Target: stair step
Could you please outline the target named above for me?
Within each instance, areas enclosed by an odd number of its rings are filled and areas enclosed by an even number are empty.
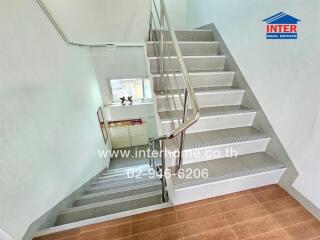
[[[55,225],[61,225],[70,223],[103,216],[121,212],[135,209],[155,205],[161,203],[161,191],[150,192],[146,193],[123,198],[100,202],[69,208],[61,211],[58,217]]]
[[[146,168],[137,168],[131,169],[129,168],[125,171],[117,173],[111,174],[102,175],[97,179],[98,181],[105,180],[111,180],[122,179],[126,178],[134,173],[136,174],[134,175],[141,175],[139,174],[143,175],[147,174],[150,169],[150,167]]]
[[[256,112],[255,111],[244,106],[231,106],[209,107],[200,109],[200,119],[185,132],[191,133],[207,131],[241,127],[252,126],[253,121],[255,117]],[[172,118],[174,121],[174,125],[176,129],[179,125],[178,118],[181,122],[183,111],[179,110],[180,111],[172,111],[160,112],[159,114],[162,125],[162,131],[165,135],[173,130]],[[191,114],[191,111],[189,111],[187,116]]]
[[[185,30],[176,30],[175,33],[178,40],[179,41],[213,41],[213,32],[208,30],[193,30],[189,31]],[[164,39],[167,41],[171,41],[171,39],[170,35],[168,31],[164,31]],[[155,33],[154,32],[155,41],[159,41],[158,36],[160,37],[160,35]]]
[[[278,169],[284,168],[283,164],[266,153],[256,153],[238,156],[239,157],[225,158],[205,161],[197,163],[187,164],[183,166],[183,171],[186,171],[186,169],[191,169],[193,172],[196,169],[207,169],[208,177],[202,178],[180,178],[177,176],[172,176],[172,181],[175,189],[184,188],[203,184],[211,182],[220,181],[233,178],[264,172],[270,171]]]
[[[114,199],[122,198],[145,193],[154,191],[161,190],[161,184],[159,179],[158,181],[148,182],[143,184],[137,185],[133,185],[125,187],[119,188],[115,188],[111,190],[106,190],[101,192],[85,195],[82,196],[75,200],[74,205],[75,206],[79,206],[93,203],[106,201]]]
[[[226,56],[222,56],[218,55],[220,56],[184,56],[183,58],[188,71],[219,71],[224,70]],[[173,72],[180,71],[180,68],[178,62],[177,57],[173,56],[171,57],[164,57],[164,68],[166,72]],[[150,66],[150,70],[152,74],[161,72],[160,71],[160,57],[149,57]]]
[[[240,128],[236,128],[210,131],[186,134],[183,155],[183,163],[185,164],[221,158],[230,157],[230,151],[239,155],[241,155],[265,151],[270,139],[270,137],[256,129],[252,127],[242,127]],[[167,149],[170,151],[176,151],[175,140],[169,140],[166,144]],[[168,155],[168,166],[175,166],[177,162],[173,154]]]
[[[230,87],[218,87],[214,88],[195,88],[195,94],[197,98],[200,108],[211,107],[223,106],[236,105],[240,105],[245,91],[241,89]],[[173,95],[175,100],[172,99],[171,91],[168,91],[168,99],[166,93],[155,92],[157,96],[157,111],[160,112],[166,111],[174,109],[174,100],[176,103],[177,109],[182,109],[182,106],[178,92],[180,92],[182,100],[183,102],[183,90],[175,90]]]
[[[125,175],[129,172],[128,171],[140,172],[148,171],[150,168],[151,167],[147,164],[144,165],[131,167],[123,168],[122,168],[116,171],[107,171],[101,174],[100,177],[109,177],[114,176]]]
[[[110,180],[106,182],[98,182],[101,184],[97,185],[93,185],[92,187],[85,191],[85,194],[91,194],[101,192],[106,190],[107,189],[111,189],[116,188],[122,185],[129,186],[134,185],[138,185],[143,183],[141,182],[150,182],[155,181],[148,173],[147,174],[142,176],[131,178],[116,179],[115,181]]]
[[[217,55],[218,51],[219,42],[194,42],[188,41],[190,42],[180,42],[178,43],[181,50],[183,56],[200,56],[213,55]],[[160,42],[147,42],[147,53],[148,57],[159,56],[160,52]],[[165,46],[164,47],[164,55],[166,56],[170,55],[171,56],[175,56],[176,54],[174,47],[172,42],[167,42]]]
[[[196,88],[217,87],[232,86],[233,81],[235,73],[230,71],[214,71],[212,72],[205,71],[201,72],[189,72],[189,77],[193,87]],[[157,91],[162,90],[166,90],[175,89],[180,89],[184,88],[185,84],[181,73],[170,73],[169,75],[165,74],[163,81],[163,87],[160,74],[156,74],[152,76],[153,78],[154,90]]]

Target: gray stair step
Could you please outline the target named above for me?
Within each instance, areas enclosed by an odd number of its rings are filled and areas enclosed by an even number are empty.
[[[150,166],[148,165],[141,165],[143,166],[133,167],[123,168],[123,169],[116,171],[107,171],[103,173],[99,176],[100,178],[107,177],[107,178],[111,177],[115,177],[125,175],[129,174],[127,173],[133,171],[137,173],[140,172],[145,172],[149,170],[150,168]]]
[[[267,153],[262,152],[260,153],[249,154],[231,158],[225,158],[210,160],[197,163],[187,164],[183,166],[184,172],[187,169],[192,169],[193,172],[196,169],[207,169],[208,177],[192,178],[187,179],[185,178],[180,178],[177,176],[172,176],[172,181],[175,189],[179,189],[214,182],[253,174],[271,171],[284,168],[285,166],[279,161],[267,154]]]
[[[176,30],[175,33],[178,40],[179,41],[213,41],[213,32],[208,30],[193,30],[189,31],[185,30]],[[168,31],[164,31],[164,39],[167,41],[171,41],[171,39],[170,35]],[[154,40],[156,41],[160,40],[157,38],[160,37],[159,33],[154,33]]]
[[[125,186],[134,185],[132,184],[138,185],[145,182],[150,182],[155,180],[153,178],[145,177],[140,177],[142,178],[125,179],[121,179],[117,181],[103,180],[105,181],[98,181],[91,184],[91,188],[106,188],[110,189],[118,187]]]
[[[102,175],[96,179],[98,180],[96,181],[102,181],[107,180],[114,181],[120,179],[124,179],[132,177],[133,173],[135,175],[133,176],[143,175],[147,175],[149,170],[150,170],[150,167],[146,168],[129,169],[126,171],[117,173]]]
[[[234,105],[230,106],[210,107],[200,108],[200,116],[199,120],[186,131],[187,133],[200,132],[215,130],[252,126],[256,111],[240,105]],[[183,113],[182,109],[177,111],[172,111],[160,112],[159,115],[161,121],[163,134],[167,134],[173,130],[173,126],[176,129],[181,121]],[[191,115],[192,111],[187,111],[187,118]]]
[[[150,166],[147,164],[143,164],[141,165],[134,166],[119,168],[112,169],[108,169],[102,174],[110,173],[114,173],[125,172],[129,169],[144,168],[146,168]]]
[[[121,212],[135,209],[155,205],[161,203],[161,191],[154,191],[156,192],[151,192],[133,196],[101,202],[74,207],[66,209],[60,212],[55,225],[61,225],[89,219],[117,213]]]
[[[215,88],[194,88],[195,94],[197,98],[200,108],[222,106],[239,105],[241,104],[245,90],[231,87],[217,87]],[[160,112],[176,109],[174,107],[174,100],[176,105],[177,109],[182,109],[182,102],[184,97],[183,90],[173,90],[173,99],[172,96],[171,91],[167,91],[167,94],[162,92],[155,91],[157,98],[157,111]],[[180,100],[180,95],[182,100]]]
[[[231,88],[233,81],[235,72],[225,71],[203,71],[201,72],[189,72],[189,77],[193,87],[196,88],[217,87],[230,86]],[[160,74],[155,74],[151,77],[153,77],[154,91],[164,90],[177,89],[181,89],[185,87],[185,84],[181,73],[170,73],[164,75],[163,84],[162,83]]]
[[[179,46],[181,50],[183,56],[200,56],[213,55],[217,55],[218,53],[218,49],[219,43],[217,42],[178,42]],[[159,56],[160,54],[160,42],[147,42],[147,53],[148,57]],[[172,42],[167,42],[164,47],[164,55],[166,56],[170,55],[171,56],[176,56],[176,53]]]
[[[217,130],[193,133],[186,134],[183,154],[183,163],[186,164],[199,162],[227,157],[237,155],[241,155],[261,152],[265,151],[270,140],[269,136],[252,127],[240,127],[242,128],[237,128]],[[167,150],[168,152],[175,151],[177,146],[175,140],[168,140],[166,144]],[[176,160],[173,156],[168,154],[168,166],[176,166]]]
[[[106,190],[101,192],[85,195],[82,196],[75,200],[74,205],[75,206],[79,206],[93,203],[106,201],[116,199],[137,195],[149,192],[153,192],[156,191],[161,190],[161,184],[159,179],[158,181],[148,182],[143,184],[137,185],[133,185],[125,187],[119,188],[115,188],[110,190]]]
[[[184,56],[183,58],[188,71],[219,71],[224,70],[226,56],[222,56],[218,55],[220,56]],[[180,71],[180,68],[176,57],[172,56],[174,57],[164,57],[164,67],[166,72],[173,72]],[[152,74],[159,73],[160,71],[160,58],[158,57],[149,57],[150,66],[150,70]]]

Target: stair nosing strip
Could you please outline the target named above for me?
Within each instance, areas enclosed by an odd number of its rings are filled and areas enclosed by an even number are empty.
[[[155,196],[160,194],[163,192],[160,190],[156,191],[141,194],[133,195],[126,197],[115,199],[105,201],[89,204],[73,207],[62,210],[58,215],[63,215],[73,213],[79,211],[85,210],[98,207],[111,205],[117,203],[130,201],[139,199],[149,197]]]
[[[195,55],[191,56],[183,56],[183,59],[188,58],[186,59],[190,58],[188,59],[196,58],[194,59],[201,58],[226,58],[226,55]],[[148,57],[149,60],[160,59],[160,57],[155,56],[152,56]],[[170,58],[172,58],[176,59],[178,57],[176,56],[171,56],[170,57]],[[169,59],[169,56],[164,56],[164,59]]]
[[[140,189],[153,186],[161,185],[160,181],[158,182],[154,182],[138,185],[136,187],[136,185],[125,187],[114,189],[104,191],[95,193],[86,194],[79,197],[75,200],[79,200],[91,198],[100,196],[105,195],[117,193],[125,192],[137,189]]]

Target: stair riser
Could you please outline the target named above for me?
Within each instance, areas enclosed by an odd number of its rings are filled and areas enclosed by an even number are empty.
[[[129,186],[134,185],[138,186],[138,185],[154,181],[156,181],[157,180],[150,179],[140,178],[142,179],[130,180],[124,181],[124,180],[110,184],[108,181],[97,182],[92,184],[92,188],[100,188],[102,187],[106,189],[106,190],[109,189],[120,188]]]
[[[184,150],[183,155],[183,164],[195,163],[204,161],[228,157],[228,151],[232,150],[232,152],[236,152],[239,155],[249,154],[251,153],[264,152],[271,138],[264,138],[261,139],[246,141],[228,144],[224,144],[193,149],[192,151],[196,152],[194,155],[189,152],[187,154]],[[176,166],[176,159],[172,155],[167,157],[168,160],[167,165],[170,167]],[[219,157],[214,153],[219,153]]]
[[[202,57],[188,58],[184,58],[184,61],[189,72],[190,71],[220,71],[224,69],[225,61],[225,56],[216,56],[214,57]],[[179,71],[180,71],[180,68],[178,63],[177,58],[171,58],[171,63],[168,58],[164,58],[164,68],[166,72]],[[151,58],[149,59],[150,63],[150,67],[151,73],[159,73],[160,71],[160,59],[158,58]]]
[[[215,197],[246,190],[268,185],[274,184],[278,183],[285,170],[285,169],[276,170],[244,176],[221,181],[203,184],[196,186],[183,188],[174,190],[173,186],[169,187],[171,200],[175,206],[177,205],[200,200]]]
[[[180,48],[183,56],[204,56],[217,55],[218,51],[218,46],[220,45],[216,42],[186,43],[181,43],[180,41],[179,46]],[[160,52],[160,46],[159,42],[149,42],[151,43],[147,43],[147,53],[148,57],[159,56]],[[167,43],[165,47],[164,48],[164,52],[165,56],[176,56],[176,52],[175,51],[172,43]]]
[[[130,196],[145,193],[160,190],[162,186],[158,185],[154,185],[156,186],[150,186],[142,188],[139,188],[122,192],[111,193],[106,195],[96,196],[94,197],[77,200],[74,203],[74,207],[89,204],[94,203],[111,200]]]
[[[234,73],[232,72],[220,72],[222,73],[210,74],[198,74],[200,75],[189,74],[190,79],[194,88],[209,87],[215,87],[232,86],[233,81],[234,77]],[[181,89],[185,88],[185,84],[182,75],[177,75],[176,73],[176,81],[174,77],[169,75],[169,79],[165,74],[163,82],[163,87],[162,84],[161,77],[157,76],[154,76],[153,79],[154,86],[154,90],[158,91],[161,90],[170,90],[172,85],[173,90],[174,89]],[[171,82],[171,87],[170,85]]]
[[[130,201],[117,203],[106,206],[94,207],[89,209],[81,210],[75,212],[59,215],[59,216],[57,220],[56,225],[61,225],[84,220],[97,217],[108,215],[121,212],[135,209],[154,205],[162,203],[161,202],[161,194],[149,197],[147,197],[142,199],[132,200]]]
[[[176,36],[179,42],[180,41],[213,41],[213,35],[212,31],[175,31]],[[167,41],[171,41],[171,39],[170,35],[168,31],[165,31],[164,34],[164,39]],[[161,37],[160,36],[158,32],[158,36],[155,32],[153,35],[154,35],[155,41],[157,41],[159,40],[157,36]]]
[[[244,93],[244,91],[240,90],[236,91],[232,90],[228,91],[221,91],[205,93],[201,94],[202,93],[196,93],[196,95],[200,108],[209,107],[221,106],[236,105],[241,105],[242,100]],[[157,98],[157,111],[159,112],[172,110],[174,106],[173,104],[173,100],[170,94],[168,94],[169,96],[169,100],[162,96]],[[182,108],[181,102],[179,96],[175,96],[175,100],[177,108],[181,110]],[[182,95],[182,102],[183,100],[183,93]]]
[[[200,118],[198,122],[197,122],[189,128],[186,132],[189,133],[201,132],[215,130],[232,128],[252,126],[253,121],[255,117],[256,112],[250,112],[246,113],[242,113],[225,115],[221,115],[209,117]],[[162,129],[164,134],[171,132],[173,130],[171,122],[165,121],[167,122],[162,122]],[[176,127],[178,127],[178,123],[179,122],[175,121]]]

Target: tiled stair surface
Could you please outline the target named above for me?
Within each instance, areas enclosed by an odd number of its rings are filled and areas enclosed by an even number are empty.
[[[61,211],[56,221],[56,225],[61,225],[80,221],[107,215],[118,213],[159,204],[161,204],[161,184],[158,178],[154,178],[148,174],[150,167],[147,165],[142,165],[132,168],[125,168],[112,170],[108,170],[100,175],[83,194],[76,199],[75,200],[72,207],[65,209]],[[131,175],[134,171],[135,175]]]
[[[268,145],[271,138],[261,130],[255,128],[253,124],[257,113],[255,109],[242,103],[246,91],[237,87],[234,83],[235,72],[228,69],[227,56],[221,55],[219,47],[220,43],[214,40],[213,31],[205,30],[196,30],[194,31],[176,31],[178,41],[200,108],[200,119],[186,131],[183,158],[183,169],[208,169],[208,177],[204,179],[186,178],[179,179],[177,175],[173,175],[172,182],[175,189],[181,189],[191,187],[195,190],[197,186],[210,182],[222,181],[228,179],[275,171],[286,168],[280,160],[273,157],[267,152]],[[150,67],[150,71],[156,97],[156,102],[162,134],[167,134],[178,126],[181,121],[185,86],[182,75],[178,66],[176,56],[168,32],[164,31],[168,44],[164,49],[164,55],[165,73],[162,81],[160,74],[160,59],[157,55],[159,49],[158,38],[156,34],[153,40],[146,43]],[[172,151],[177,150],[177,140],[170,140],[165,143],[167,148]],[[209,157],[205,156],[205,151],[221,151],[221,156]],[[232,149],[238,153],[238,157],[232,157],[222,153],[227,149]],[[168,157],[168,165],[172,167],[177,164],[175,157]],[[199,156],[189,156],[188,151],[199,151]],[[189,104],[188,111],[189,116],[191,112]],[[264,184],[272,184],[267,182]]]

